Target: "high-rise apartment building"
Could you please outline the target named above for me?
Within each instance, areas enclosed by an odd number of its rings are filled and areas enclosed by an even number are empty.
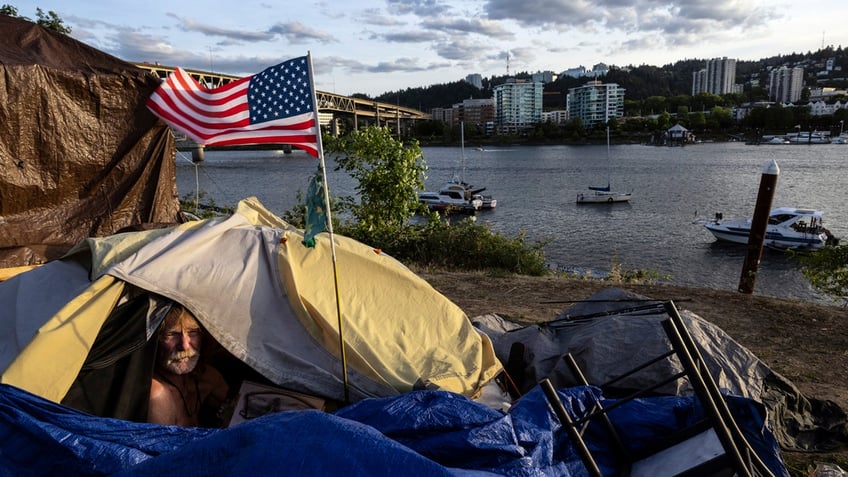
[[[473,73],[474,74],[469,74],[465,77],[465,81],[470,84],[480,89],[483,87],[482,76],[481,74]]]
[[[614,83],[602,83],[597,80],[589,82],[582,86],[570,89],[566,100],[569,119],[580,118],[584,126],[588,128],[605,124],[609,119],[624,117],[624,105],[625,89]]]
[[[495,128],[497,134],[521,134],[525,133],[541,121],[541,116],[543,108],[543,83],[516,79],[508,79],[507,82],[494,87],[495,113]]]
[[[737,60],[725,58],[707,60],[706,68],[693,73],[692,96],[702,93],[709,93],[718,95],[722,95],[732,93],[734,89],[736,70],[736,64]]]
[[[793,103],[800,100],[803,87],[803,83],[804,69],[799,67],[789,68],[784,66],[772,70],[769,75],[769,97],[771,101],[783,103]]]

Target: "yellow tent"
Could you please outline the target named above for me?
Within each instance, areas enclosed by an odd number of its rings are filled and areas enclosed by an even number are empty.
[[[302,246],[303,234],[272,214],[253,198],[241,202],[236,213],[225,220],[206,220],[158,230],[127,233],[83,241],[64,258],[0,283],[0,309],[6,310],[0,324],[3,342],[0,352],[1,380],[57,402],[70,394],[85,394],[81,370],[93,369],[93,362],[119,362],[122,349],[141,350],[157,324],[158,301],[169,299],[188,307],[220,345],[245,364],[279,386],[339,401],[344,397],[333,267],[328,234],[319,234],[316,248]],[[392,395],[418,389],[441,389],[474,397],[501,369],[488,337],[474,328],[462,310],[395,259],[350,238],[335,236],[339,289],[351,400]],[[99,343],[114,340],[134,326],[136,337],[105,352]],[[133,373],[110,371],[109,389],[113,392],[133,387],[114,381]],[[131,311],[131,303],[143,303],[142,311]]]

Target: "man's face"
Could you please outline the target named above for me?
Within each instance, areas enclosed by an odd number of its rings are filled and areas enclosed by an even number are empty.
[[[190,312],[181,307],[174,307],[165,319],[159,332],[158,363],[172,373],[181,375],[189,373],[196,367],[200,356],[199,352],[201,341],[201,328]]]

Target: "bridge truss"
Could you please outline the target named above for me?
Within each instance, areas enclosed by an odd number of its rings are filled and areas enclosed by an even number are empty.
[[[415,109],[356,97],[352,97],[321,91],[316,91],[320,123],[331,133],[337,135],[349,127],[355,129],[369,125],[376,125],[388,127],[399,137],[406,137],[410,135],[410,131],[417,120],[431,119],[430,115]],[[237,80],[242,77],[196,70],[185,69],[196,81],[208,88],[215,88]],[[163,80],[176,68],[167,66],[146,63],[133,63],[138,67],[149,71]]]

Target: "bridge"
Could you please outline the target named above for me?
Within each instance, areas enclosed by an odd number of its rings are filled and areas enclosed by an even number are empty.
[[[412,128],[417,120],[431,119],[430,115],[416,109],[365,99],[340,95],[316,90],[319,120],[322,126],[326,126],[331,134],[337,135],[349,128],[357,129],[364,126],[373,125],[384,126],[394,130],[397,137],[410,137]],[[197,70],[185,69],[185,71],[197,81],[208,88],[215,88],[236,80],[242,77]],[[138,67],[150,71],[164,81],[175,68],[152,63],[132,63]]]

